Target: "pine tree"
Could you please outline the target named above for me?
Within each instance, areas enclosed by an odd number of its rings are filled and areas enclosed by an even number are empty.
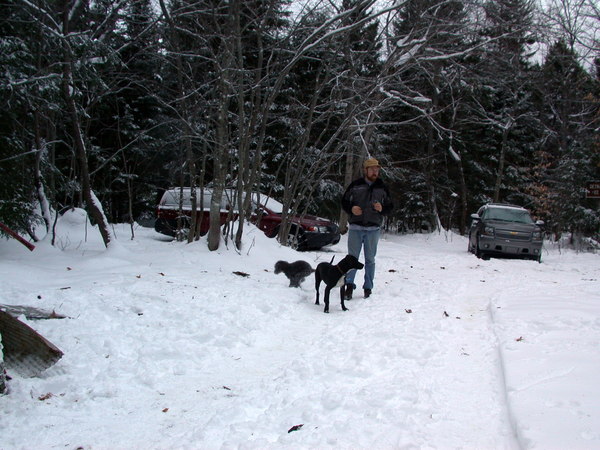
[[[540,89],[539,104],[546,132],[545,138],[540,148],[538,157],[540,162],[534,174],[534,181],[530,187],[536,194],[537,209],[548,224],[548,228],[558,234],[563,231],[570,231],[573,244],[580,236],[596,233],[600,224],[600,210],[590,201],[585,199],[585,187],[587,182],[597,179],[600,172],[598,166],[596,122],[600,108],[594,90],[598,90],[598,85],[577,61],[577,56],[563,41],[558,41],[550,50],[544,63],[538,84]]]
[[[51,56],[57,49],[57,36],[47,36],[43,30],[46,25],[41,17],[33,16],[17,2],[7,1],[0,10],[0,63],[3,69],[0,75],[0,97],[2,101],[0,113],[0,178],[8,182],[0,183],[0,219],[16,230],[29,233],[35,240],[34,227],[39,222],[45,223],[47,230],[51,224],[50,209],[46,194],[52,196],[53,187],[51,167],[56,136],[54,120],[58,117],[60,108],[60,79],[53,73]],[[43,203],[44,207],[39,216],[36,206]]]
[[[482,152],[480,162],[489,169],[493,179],[486,179],[487,195],[490,200],[524,203],[524,199],[519,199],[518,188],[520,181],[518,168],[523,165],[523,161],[531,158],[531,143],[527,143],[527,136],[533,134],[528,127],[533,126],[535,119],[531,106],[531,67],[526,45],[533,43],[535,38],[531,33],[534,8],[531,0],[500,0],[485,2],[485,25],[482,35],[489,40],[482,53],[478,72],[478,85],[475,91],[475,105],[474,112],[479,118],[475,123],[486,128],[483,132],[486,138],[482,143]]]
[[[159,36],[156,29],[154,13],[148,0],[136,0],[127,4],[123,19],[126,27],[118,27],[103,40],[114,54],[103,64],[97,64],[100,77],[106,81],[107,90],[89,109],[90,122],[89,131],[91,141],[95,144],[92,164],[96,167],[95,188],[109,206],[108,215],[113,223],[125,219],[131,223],[141,210],[151,208],[155,203],[156,177],[154,173],[160,170],[164,148],[156,140],[161,130],[159,115],[163,112],[158,97],[160,93],[159,73],[160,69],[159,49]]]
[[[461,68],[472,40],[467,13],[463,2],[419,1],[406,1],[400,10],[399,20],[394,23],[392,61],[394,65],[393,77],[388,88],[391,99],[385,122],[391,123],[387,146],[390,155],[400,166],[398,175],[402,181],[397,185],[401,197],[397,214],[403,222],[402,229],[421,229],[423,225],[430,230],[442,227],[441,217],[448,217],[443,223],[451,223],[457,191],[461,193],[462,217],[466,214],[466,192],[461,159],[457,150],[453,150],[452,130],[456,128],[457,112],[460,104]]]

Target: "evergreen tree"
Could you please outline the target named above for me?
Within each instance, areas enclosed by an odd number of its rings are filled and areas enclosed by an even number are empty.
[[[42,15],[32,16],[19,2],[5,1],[0,9],[0,63],[3,69],[0,75],[0,178],[5,181],[0,184],[0,219],[16,230],[30,233],[36,239],[33,229],[36,223],[44,221],[47,228],[51,225],[50,210],[46,195],[52,196],[54,185],[52,165],[54,158],[54,143],[56,139],[56,121],[60,114],[60,79],[53,71],[51,57],[58,49],[59,42],[55,35],[48,35],[43,31],[48,24]],[[41,212],[36,206],[43,201],[44,208]],[[48,186],[44,192],[43,185]],[[41,182],[46,177],[45,183]]]
[[[573,239],[596,232],[600,224],[600,211],[596,203],[595,209],[593,202],[585,199],[585,187],[587,182],[598,179],[597,124],[599,105],[597,99],[598,85],[577,61],[577,55],[560,40],[550,50],[542,68],[538,84],[540,91],[538,106],[542,114],[546,135],[538,155],[539,164],[536,168],[530,189],[535,193],[537,210],[553,232],[570,231]]]
[[[96,167],[95,188],[108,207],[108,217],[114,222],[126,219],[132,223],[142,210],[152,208],[156,201],[156,182],[154,173],[160,170],[164,148],[156,140],[161,130],[159,116],[162,112],[158,97],[160,93],[159,72],[160,68],[159,49],[159,37],[157,33],[154,14],[149,0],[136,0],[127,4],[122,20],[126,26],[117,28],[104,39],[113,53],[104,64],[98,64],[99,75],[105,82],[107,90],[90,108],[89,134],[94,150],[92,164]]]
[[[461,68],[472,40],[465,3],[459,1],[441,2],[436,0],[420,1],[406,1],[400,10],[399,20],[395,22],[393,35],[394,51],[391,55],[394,66],[393,77],[388,90],[392,99],[386,115],[386,122],[391,124],[386,135],[388,152],[392,159],[398,162],[400,182],[395,186],[401,196],[396,214],[400,219],[400,228],[405,229],[438,229],[442,224],[451,222],[457,192],[461,192],[461,199],[466,197],[461,159],[456,151],[452,150],[452,129],[456,127],[457,111],[460,105],[461,77]],[[463,218],[467,203],[463,200]]]
[[[513,203],[532,208],[534,198],[523,188],[527,182],[527,173],[525,169],[534,163],[538,139],[541,133],[538,115],[533,103],[533,85],[536,69],[529,61],[528,45],[533,44],[536,38],[531,32],[532,28],[533,6],[529,0],[505,0],[484,3],[484,20],[478,30],[481,47],[468,58],[469,70],[465,79],[468,96],[467,109],[461,118],[460,138],[462,147],[467,147],[464,169],[468,185],[468,204],[471,211],[490,201]]]

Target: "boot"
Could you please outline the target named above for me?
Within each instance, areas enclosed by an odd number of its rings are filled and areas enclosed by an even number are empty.
[[[353,289],[353,285],[349,284],[345,286],[345,292],[344,299],[347,300],[351,300],[352,298]]]
[[[365,299],[370,297],[372,290],[370,289],[364,289],[364,297]]]

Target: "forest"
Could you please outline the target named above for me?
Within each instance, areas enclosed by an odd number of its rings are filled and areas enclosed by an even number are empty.
[[[589,183],[600,180],[600,5],[594,0],[347,0],[0,0],[0,222],[36,241],[53,230],[57,216],[70,208],[84,207],[108,247],[113,238],[110,224],[140,222],[152,220],[160,194],[172,186],[211,187],[216,199],[224,189],[235,189],[240,215],[230,239],[241,249],[244,216],[250,214],[250,192],[266,193],[284,204],[284,223],[279,238],[284,244],[288,218],[295,214],[316,214],[333,220],[345,231],[346,220],[339,201],[346,186],[362,173],[361,164],[366,157],[377,157],[396,206],[385,227],[391,232],[469,231],[470,214],[489,201],[523,205],[544,222],[548,239],[600,239],[600,200],[589,193]],[[193,208],[210,208],[209,249],[217,250],[223,231],[219,225],[219,204],[201,205],[193,198]],[[194,222],[179,237],[188,242],[199,238]]]

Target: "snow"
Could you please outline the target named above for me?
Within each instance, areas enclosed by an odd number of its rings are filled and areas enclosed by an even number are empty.
[[[270,449],[361,448],[394,449],[600,449],[600,256],[546,246],[542,263],[505,259],[480,260],[467,252],[466,238],[454,234],[384,235],[380,241],[374,291],[368,300],[358,290],[343,312],[334,291],[329,314],[314,304],[313,278],[291,289],[285,276],[272,273],[275,261],[303,259],[315,265],[345,255],[346,241],[320,251],[299,253],[281,246],[251,225],[245,225],[245,248],[239,253],[230,245],[209,253],[205,239],[189,244],[174,242],[148,228],[137,227],[132,241],[129,225],[113,225],[118,244],[105,249],[97,230],[78,209],[59,219],[57,247],[43,240],[32,253],[15,240],[0,240],[0,304],[32,306],[66,315],[67,319],[24,320],[64,352],[63,359],[34,379],[10,372],[9,394],[0,398],[0,449]]]

